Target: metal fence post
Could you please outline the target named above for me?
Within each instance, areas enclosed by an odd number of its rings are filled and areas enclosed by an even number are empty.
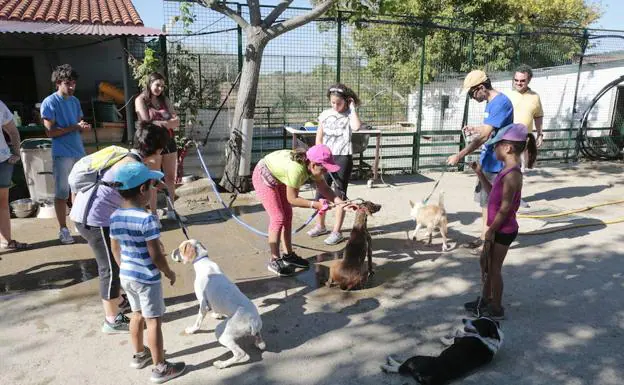
[[[358,57],[357,62],[357,70],[356,75],[357,81],[356,79],[357,87],[357,95],[360,95],[360,73],[361,61],[361,57]]]
[[[238,72],[241,72],[243,67],[243,49],[242,32],[242,28],[238,25],[237,24],[237,28],[238,60]],[[237,4],[237,11],[238,15],[242,15],[242,4],[238,3],[240,4]]]
[[[469,68],[471,71],[474,63],[474,41],[476,32],[476,28],[474,20],[473,21],[469,49]],[[467,94],[465,98],[464,110],[463,114],[461,130],[467,125],[469,112],[469,104],[470,98]],[[463,136],[460,132],[459,145],[460,151],[464,149],[466,145],[464,138],[464,134]],[[458,165],[458,171],[464,171],[464,162],[460,162]]]
[[[524,25],[520,24],[517,27],[517,33],[518,35],[516,41],[516,52],[515,65],[518,66],[520,65],[521,52],[520,48],[521,44],[523,30],[523,26]]]
[[[337,37],[336,68],[336,82],[340,84],[341,78],[341,62],[342,56],[341,51],[342,29],[342,12],[338,10],[337,31]]]
[[[283,77],[283,83],[282,87],[283,95],[282,100],[283,98],[283,124],[286,125],[286,108],[287,110],[286,101],[286,57],[284,54],[283,59],[282,67]]]
[[[203,95],[202,75],[201,60],[201,54],[197,54],[198,64],[198,87],[199,89],[200,101],[202,101],[204,100]]]
[[[589,33],[587,29],[584,29],[583,36],[583,40],[581,44],[581,53],[580,57],[575,89],[572,108],[572,115],[569,126],[568,131],[568,139],[566,147],[566,153],[564,158],[564,162],[568,162],[572,136],[572,131],[574,124],[576,112],[577,104],[578,92],[579,88],[580,78],[582,71],[583,61],[587,47],[589,39]],[[577,159],[578,155],[578,141],[575,144],[575,149],[573,155],[574,159]]]
[[[420,149],[420,138],[422,127],[422,115],[423,111],[422,107],[424,88],[425,57],[426,53],[426,43],[427,31],[426,26],[423,32],[421,49],[420,72],[419,84],[420,82],[419,99],[418,114],[417,129],[415,135],[413,136],[412,173],[416,173],[419,167]]]

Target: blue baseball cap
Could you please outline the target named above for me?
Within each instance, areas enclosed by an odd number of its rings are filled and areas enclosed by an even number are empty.
[[[119,190],[128,190],[134,188],[143,184],[149,180],[158,180],[162,179],[164,175],[163,172],[151,170],[141,162],[131,162],[120,166],[114,177],[114,182],[121,185],[116,188]]]

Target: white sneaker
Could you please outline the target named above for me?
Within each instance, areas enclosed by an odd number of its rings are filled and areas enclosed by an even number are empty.
[[[72,244],[75,242],[68,228],[67,227],[63,227],[59,232],[59,238],[62,244]]]

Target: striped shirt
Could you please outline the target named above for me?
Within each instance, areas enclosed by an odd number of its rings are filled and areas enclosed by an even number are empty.
[[[153,215],[142,209],[136,208],[119,208],[112,214],[110,222],[110,238],[118,241],[121,249],[121,263],[119,276],[124,278],[147,284],[158,283],[161,279],[161,274],[149,254],[147,247],[147,241],[158,239],[160,235],[159,225]]]

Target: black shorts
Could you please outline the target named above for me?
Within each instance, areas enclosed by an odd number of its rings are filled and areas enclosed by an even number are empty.
[[[353,166],[353,160],[352,155],[334,155],[333,158],[336,164],[340,166],[340,170],[334,173],[326,173],[324,177],[329,187],[332,187],[336,196],[344,200],[347,200],[347,190]],[[317,189],[315,200],[322,198]]]
[[[165,147],[162,152],[162,155],[173,153],[177,153],[177,147],[175,139],[170,130],[169,132],[169,139]]]
[[[103,227],[91,226],[87,227],[80,223],[75,223],[77,229],[80,234],[88,243],[94,254],[98,268],[100,295],[102,299],[109,300],[120,297],[120,288],[119,267],[116,262],[112,253],[109,227]]]
[[[516,238],[518,234],[517,230],[516,232],[507,234],[508,233],[495,232],[494,237],[494,242],[505,246],[510,246],[510,245]]]

